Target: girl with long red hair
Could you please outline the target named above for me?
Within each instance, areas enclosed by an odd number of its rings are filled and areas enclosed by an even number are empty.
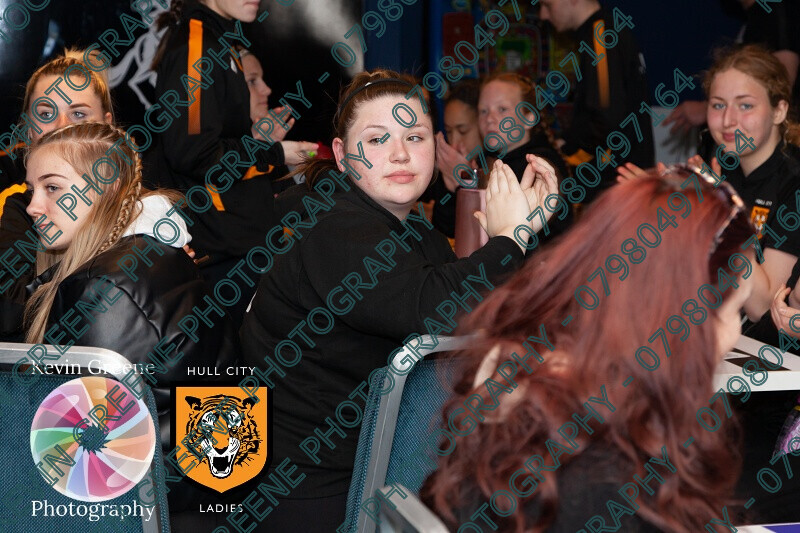
[[[701,179],[698,191],[679,186],[691,175],[687,168],[673,167],[664,172],[615,186],[594,201],[574,228],[490,295],[464,322],[462,333],[477,333],[477,339],[461,354],[466,368],[442,414],[445,425],[471,415],[462,409],[480,395],[485,406],[500,402],[496,409],[479,411],[483,418],[468,435],[457,438],[457,445],[425,483],[421,496],[454,530],[473,516],[496,490],[504,490],[514,498],[509,479],[535,454],[545,458],[536,490],[514,490],[517,503],[482,511],[504,531],[556,531],[597,530],[585,524],[599,514],[610,528],[619,520],[622,531],[701,531],[710,518],[719,518],[737,479],[739,463],[732,430],[720,405],[712,405],[725,426],[713,433],[702,429],[695,418],[699,408],[710,406],[714,368],[740,335],[739,310],[750,293],[752,253],[743,254],[739,247],[754,231],[743,210],[743,203],[726,183],[716,189]],[[529,350],[523,344],[530,335],[539,335],[541,325],[554,349],[541,352],[543,363],[529,359],[530,371],[519,365],[513,390],[489,398],[486,378],[507,384],[496,363]],[[551,463],[552,441],[566,442],[558,430],[566,423],[590,414],[583,404],[604,387],[615,410],[598,408],[604,421],[589,420],[592,431],[581,429],[575,439],[576,446]],[[641,487],[628,512],[612,518],[607,501],[621,502],[619,490],[624,484],[649,477],[649,459],[668,457],[671,468],[656,468],[663,481],[652,477],[648,483],[653,495]],[[719,290],[713,309],[700,302],[698,290],[706,284]],[[645,246],[644,223],[657,230],[648,237],[654,248]],[[597,295],[587,296],[585,285]]]

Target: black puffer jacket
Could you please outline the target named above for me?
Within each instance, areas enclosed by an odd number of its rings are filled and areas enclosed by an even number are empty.
[[[14,270],[20,275],[15,280],[14,275],[7,266],[0,266],[0,342],[24,342],[23,319],[25,303],[27,299],[25,288],[35,277],[35,263],[28,260],[18,252],[10,252],[12,258],[16,256],[20,258],[15,265]],[[26,211],[31,198],[31,193],[27,191],[13,193],[0,200],[0,257],[2,257],[20,241],[32,242],[36,237],[31,238],[26,232],[33,233],[32,222]]]
[[[216,325],[212,328],[201,326],[196,333],[200,342],[194,342],[178,328],[179,321],[192,311],[193,305],[205,310],[208,306],[203,297],[210,294],[192,260],[181,248],[172,248],[146,235],[134,235],[123,238],[113,247],[99,255],[62,281],[57,290],[46,328],[56,327],[53,337],[58,339],[62,331],[65,336],[58,342],[62,346],[74,339],[76,345],[106,348],[119,353],[135,364],[152,363],[148,355],[162,338],[166,338],[162,345],[166,347],[173,343],[185,355],[166,373],[153,373],[158,383],[153,389],[158,412],[163,448],[170,446],[170,385],[174,382],[203,379],[187,375],[187,367],[234,366],[239,358],[238,337],[227,315],[222,319],[212,313],[210,317]],[[90,327],[78,339],[58,322],[79,302],[95,302],[99,300],[93,288],[99,282],[106,293],[106,312],[91,311],[92,323],[77,311],[69,318],[73,321],[80,317],[73,329],[79,333],[87,323]],[[117,263],[125,254],[132,254],[134,244],[142,251],[148,244],[159,249],[163,255],[153,250],[146,255],[154,264],[148,268],[139,258],[139,266],[134,272],[139,279],[135,282]],[[51,278],[53,268],[38,277],[28,287],[31,291]]]

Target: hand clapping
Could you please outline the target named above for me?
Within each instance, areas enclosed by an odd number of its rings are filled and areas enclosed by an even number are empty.
[[[532,222],[526,217],[538,207],[544,207],[544,202],[548,195],[558,192],[557,180],[554,169],[546,160],[529,154],[527,157],[528,163],[520,183],[510,167],[499,160],[494,163],[490,176],[486,194],[486,213],[476,212],[475,215],[481,225],[490,237],[501,235],[514,239],[514,230],[520,225],[526,226],[535,232],[541,229],[541,221]],[[552,216],[552,212],[542,209],[547,220]],[[525,246],[518,243],[521,249],[525,252]]]
[[[460,183],[456,179],[454,175],[454,171],[459,164],[469,166],[469,162],[466,158],[464,153],[447,143],[443,134],[440,132],[436,134],[436,159],[438,167],[442,175],[443,181],[447,189],[451,192],[455,192]]]
[[[558,181],[553,166],[545,159],[528,153],[526,157],[528,164],[524,172],[520,185],[524,192],[528,201],[531,213],[537,208],[542,207],[546,221],[552,217],[553,212],[545,208],[545,199],[551,194],[558,194]],[[537,216],[531,227],[535,233],[542,229],[542,222]]]

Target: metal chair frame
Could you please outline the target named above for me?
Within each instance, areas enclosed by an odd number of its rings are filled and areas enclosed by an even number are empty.
[[[394,387],[388,394],[381,396],[364,487],[361,500],[368,498],[385,485],[395,431],[406,381],[413,369],[408,372],[394,375],[395,382]],[[434,348],[420,348],[419,345],[433,342],[433,337],[425,334],[406,344],[403,349],[394,356],[388,370],[392,372],[392,368],[401,368],[406,364],[409,357],[414,358],[418,355],[417,362],[432,353],[457,350],[463,348],[468,344],[470,337],[438,337]],[[359,508],[357,527],[358,533],[374,533],[376,524],[365,512],[364,508]],[[414,349],[409,348],[412,341]]]
[[[381,533],[406,533],[410,532],[421,533],[449,533],[443,522],[410,491],[398,483],[395,487],[385,486],[382,493],[389,489],[399,489],[406,493],[406,497],[392,500],[394,507],[386,505],[381,505]]]

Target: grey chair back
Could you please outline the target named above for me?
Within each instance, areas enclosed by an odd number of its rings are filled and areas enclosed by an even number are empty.
[[[411,474],[405,466],[416,448],[438,422],[442,405],[450,393],[442,388],[440,377],[448,372],[453,361],[422,360],[433,353],[457,350],[467,346],[469,337],[438,337],[435,347],[425,349],[417,346],[433,343],[432,337],[427,335],[412,341],[396,354],[389,367],[384,367],[378,375],[378,379],[393,380],[395,384],[389,393],[381,395],[378,388],[372,384],[364,412],[351,485],[347,501],[345,528],[340,530],[375,533],[376,521],[367,514],[362,504],[374,495],[375,491],[388,484],[401,483],[414,492],[418,491],[424,479],[433,468],[415,464]],[[414,367],[405,373],[396,373],[392,368],[407,370],[410,365]]]

